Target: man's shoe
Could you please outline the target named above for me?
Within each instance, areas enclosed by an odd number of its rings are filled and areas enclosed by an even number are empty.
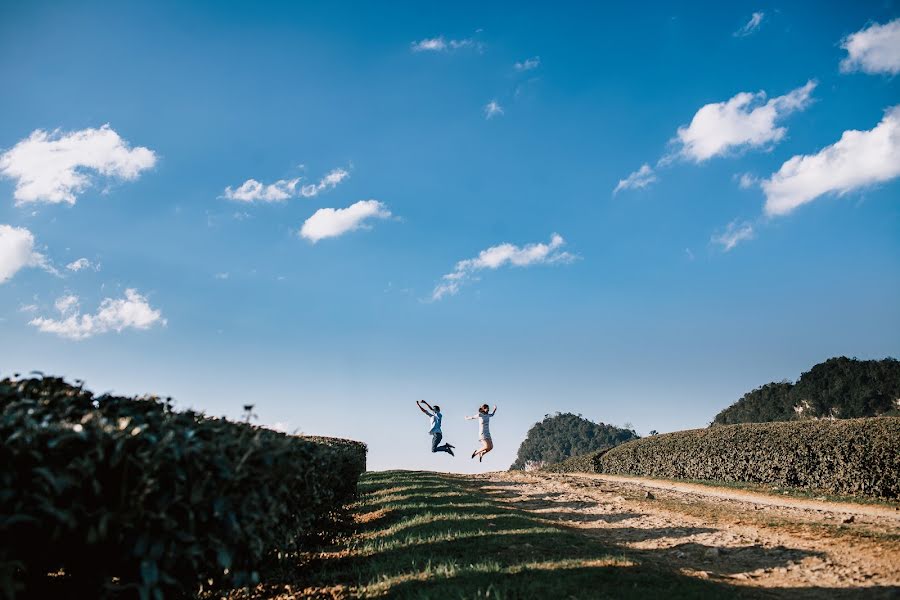
[[[455,447],[454,445],[448,444],[444,444],[449,448],[454,449]]]
[[[454,451],[453,453],[452,447],[448,447],[447,453],[448,452],[451,456],[455,456]]]
[[[478,451],[477,450],[472,453],[471,458],[474,459]]]

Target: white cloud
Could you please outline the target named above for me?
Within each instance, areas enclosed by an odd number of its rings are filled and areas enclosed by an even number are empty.
[[[754,12],[748,22],[738,30],[732,34],[736,37],[745,37],[755,32],[760,26],[766,13],[760,12]]]
[[[472,278],[477,272],[485,270],[495,270],[506,265],[524,267],[539,264],[565,263],[574,260],[575,256],[559,249],[565,244],[564,238],[554,232],[549,244],[539,243],[528,244],[522,247],[507,243],[494,246],[480,252],[476,258],[461,261],[456,264],[454,271],[442,277],[442,282],[435,287],[432,293],[432,300],[438,300],[448,295],[454,295],[458,292],[461,285]]]
[[[8,225],[0,224],[0,284],[4,283],[16,274],[21,269],[27,267],[46,267],[46,258],[34,249],[35,241],[33,235],[28,229],[15,227]]]
[[[411,43],[411,50],[415,52],[434,51],[439,52],[447,49],[447,45],[442,35],[440,37],[424,39],[420,41]]]
[[[79,300],[77,296],[73,295],[66,295],[57,299],[54,305],[58,312],[62,314],[67,314],[77,309],[79,305]]]
[[[841,45],[849,54],[840,64],[841,71],[845,72],[862,71],[869,74],[884,73],[894,75],[900,72],[900,17],[883,25],[874,24],[867,28],[851,34],[842,40]]]
[[[66,203],[75,204],[77,195],[89,187],[93,181],[87,171],[93,171],[102,176],[124,180],[134,180],[145,170],[154,166],[157,158],[154,152],[144,147],[131,148],[108,124],[98,129],[86,129],[65,134],[57,130],[51,132],[36,130],[28,137],[0,156],[0,175],[15,180],[14,198],[17,204],[32,202]]]
[[[750,173],[745,173],[735,176],[741,189],[749,189],[753,187],[759,183],[759,179]]]
[[[391,213],[384,204],[376,200],[364,200],[343,209],[325,208],[318,210],[305,221],[300,231],[300,235],[314,243],[325,238],[336,237],[348,232],[367,227],[366,221],[370,219],[385,219],[391,217]]]
[[[473,39],[467,38],[459,40],[454,39],[446,40],[443,35],[433,38],[428,38],[412,43],[410,48],[414,52],[440,52],[465,48],[474,47],[476,44]]]
[[[227,272],[226,272],[215,273],[214,278],[218,280],[225,280],[229,279],[231,273]]]
[[[724,251],[730,251],[741,242],[753,239],[754,235],[753,225],[747,222],[740,223],[733,221],[726,226],[725,231],[720,234],[712,235],[711,242],[721,245]]]
[[[809,81],[805,85],[795,89],[785,95],[774,98],[764,103],[766,96],[765,92],[751,93],[743,92],[724,102],[707,104],[699,109],[688,126],[680,127],[673,142],[681,145],[675,154],[663,159],[664,161],[680,156],[698,163],[743,147],[759,147],[780,141],[786,135],[786,129],[775,124],[794,111],[805,109],[809,105],[811,93],[816,86],[816,81]]]
[[[301,178],[279,180],[274,183],[266,185],[254,179],[249,179],[236,188],[226,187],[222,197],[226,199],[244,202],[281,202],[297,196],[312,197],[327,189],[332,189],[349,176],[349,172],[340,168],[335,168],[316,183],[299,186]]]
[[[761,184],[766,196],[765,211],[768,216],[785,215],[800,206],[828,193],[842,195],[854,190],[890,180],[900,176],[900,104],[886,110],[885,115],[877,126],[868,131],[846,130],[837,142],[812,155],[797,155],[785,162],[779,170]]]
[[[488,104],[484,106],[484,114],[486,119],[492,119],[493,117],[503,115],[504,111],[502,107],[496,100],[491,100]]]
[[[343,169],[338,168],[333,170],[326,174],[318,183],[301,186],[301,194],[305,197],[313,197],[317,195],[321,192],[327,189],[332,189],[342,182],[345,178],[349,177],[349,172]]]
[[[80,258],[66,265],[66,269],[71,271],[76,272],[87,269],[99,270],[99,265],[95,265],[90,262],[87,258]]]
[[[63,296],[56,301],[55,306],[60,315],[59,319],[46,318],[42,317],[31,320],[30,324],[47,333],[52,333],[68,339],[80,340],[111,331],[120,332],[129,328],[145,330],[157,324],[165,325],[166,321],[162,316],[160,311],[152,308],[144,297],[134,289],[126,289],[124,298],[115,299],[107,298],[103,300],[95,314],[81,314],[77,296],[71,295]]]
[[[644,164],[637,170],[624,179],[620,180],[614,190],[613,195],[624,189],[640,189],[648,186],[657,180],[657,178],[653,170],[648,164]]]
[[[514,70],[521,72],[532,70],[539,67],[541,63],[540,56],[534,56],[536,57],[529,58],[523,61],[514,63]]]
[[[285,201],[295,195],[296,188],[300,181],[300,177],[289,180],[279,180],[274,183],[266,185],[254,179],[249,179],[235,189],[230,186],[226,187],[222,197],[231,200],[246,202],[254,202],[258,201],[269,202]]]

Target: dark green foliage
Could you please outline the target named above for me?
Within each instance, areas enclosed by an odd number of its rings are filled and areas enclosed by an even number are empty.
[[[900,497],[900,417],[877,417],[860,419],[805,421],[730,425],[658,435],[626,443],[604,452],[591,455],[591,472],[664,478],[766,483],[837,494],[854,494],[888,498]]]
[[[570,457],[613,446],[638,437],[634,431],[600,423],[595,423],[573,413],[558,413],[552,416],[545,416],[544,420],[534,425],[528,432],[526,438],[519,447],[517,458],[510,469],[525,469],[527,462],[550,464],[558,463]]]
[[[0,381],[0,595],[10,595],[15,586],[39,597],[48,573],[63,571],[67,597],[99,597],[115,591],[152,599],[193,594],[200,588],[254,583],[259,566],[279,553],[295,552],[333,527],[333,515],[354,498],[358,477],[365,469],[365,444],[324,438],[306,439],[191,412],[174,412],[170,403],[153,398],[135,399],[93,394],[54,378]]]
[[[797,420],[815,418],[852,418],[900,414],[898,407],[900,400],[900,361],[892,359],[862,361],[839,356],[816,365],[807,372],[803,373],[796,384],[785,382],[767,384],[746,394],[734,404],[716,415],[712,425]]]
[[[596,458],[609,450],[609,448],[598,450],[584,454],[573,456],[559,463],[545,466],[541,469],[549,472],[562,473],[591,473],[596,472]]]

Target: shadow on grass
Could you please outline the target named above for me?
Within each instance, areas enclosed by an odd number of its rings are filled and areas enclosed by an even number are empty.
[[[404,581],[392,586],[390,597],[402,599],[414,598],[419,600],[469,598],[524,599],[528,598],[557,599],[570,598],[603,599],[693,598],[702,599],[729,598],[782,598],[794,600],[867,600],[875,598],[893,598],[900,588],[873,588],[839,589],[818,587],[769,589],[743,588],[712,580],[700,580],[689,576],[649,572],[638,567],[595,566],[550,569],[527,569],[514,573],[467,573],[441,579]]]
[[[366,474],[360,487],[364,494],[357,506],[356,535],[317,562],[315,571],[263,574],[269,591],[289,584],[313,594],[343,594],[337,597],[447,598],[715,598],[719,597],[832,598],[895,598],[896,588],[838,589],[765,589],[736,586],[724,579],[734,573],[786,566],[814,553],[788,548],[749,547],[737,549],[718,549],[690,542],[663,549],[633,549],[597,535],[587,535],[563,522],[599,520],[618,522],[641,516],[637,513],[587,514],[563,511],[533,514],[520,509],[547,498],[505,505],[478,485],[459,477],[410,472]],[[684,537],[714,529],[685,527],[641,530],[620,527],[630,541],[667,537]],[[693,569],[706,571],[706,579],[689,574]],[[591,503],[570,503],[581,509]]]

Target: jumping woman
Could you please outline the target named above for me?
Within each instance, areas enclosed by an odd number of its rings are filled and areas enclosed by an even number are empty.
[[[468,420],[479,419],[479,439],[482,444],[481,448],[473,452],[471,458],[479,457],[479,462],[481,462],[484,455],[493,449],[493,445],[489,425],[489,420],[495,415],[497,408],[495,404],[493,411],[489,412],[489,406],[485,404],[478,408],[478,414],[474,416],[466,416],[465,419]]]

